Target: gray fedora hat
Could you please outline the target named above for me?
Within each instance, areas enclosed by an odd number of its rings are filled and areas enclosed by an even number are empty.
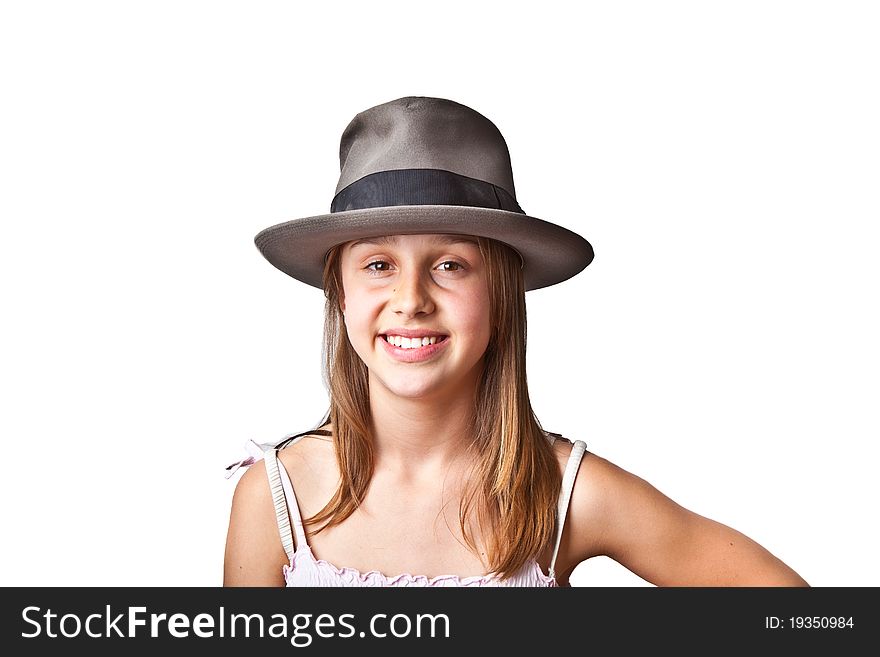
[[[384,103],[358,113],[343,132],[340,145],[340,176],[329,213],[286,221],[261,230],[255,237],[256,247],[273,266],[299,281],[321,289],[326,254],[335,245],[365,237],[408,234],[449,233],[482,236],[503,242],[520,253],[526,290],[540,289],[566,280],[583,270],[595,256],[590,243],[578,234],[556,224],[527,215],[516,201],[510,156],[504,138],[494,124],[475,110],[448,99],[411,96]]]

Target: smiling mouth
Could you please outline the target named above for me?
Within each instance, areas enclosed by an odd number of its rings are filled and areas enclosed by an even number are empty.
[[[427,342],[423,341],[420,343],[413,344],[412,341],[405,341],[401,340],[400,344],[390,341],[388,335],[379,336],[389,344],[400,349],[418,349],[438,344],[447,340],[449,336],[440,336],[428,338]]]

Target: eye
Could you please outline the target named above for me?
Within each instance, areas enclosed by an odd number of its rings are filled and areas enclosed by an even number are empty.
[[[374,275],[388,270],[380,270],[370,269],[375,265],[387,265],[388,263],[384,261],[374,261],[370,263],[364,268],[370,273]]]
[[[463,270],[464,266],[456,261],[448,260],[441,263],[439,267],[443,267],[442,271],[449,273],[454,273]],[[374,265],[380,265],[387,266],[390,264],[386,261],[373,261],[364,267],[371,275],[377,275],[388,271],[388,269],[373,269]],[[451,269],[444,266],[451,265]]]

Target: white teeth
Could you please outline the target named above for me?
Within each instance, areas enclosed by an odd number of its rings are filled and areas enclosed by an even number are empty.
[[[438,337],[409,338],[398,336],[383,336],[390,343],[401,348],[416,348],[436,344]]]

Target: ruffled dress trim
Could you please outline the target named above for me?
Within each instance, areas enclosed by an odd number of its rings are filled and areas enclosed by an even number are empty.
[[[339,567],[323,559],[317,559],[308,544],[302,544],[295,551],[288,565],[283,566],[283,575],[288,586],[319,586],[434,587],[503,586],[531,586],[554,587],[558,586],[555,578],[544,574],[536,560],[526,564],[521,571],[506,580],[502,580],[496,575],[481,575],[462,577],[455,575],[441,575],[430,577],[405,573],[391,577],[375,570],[364,573],[352,567]],[[299,579],[295,582],[291,582],[295,577]]]

